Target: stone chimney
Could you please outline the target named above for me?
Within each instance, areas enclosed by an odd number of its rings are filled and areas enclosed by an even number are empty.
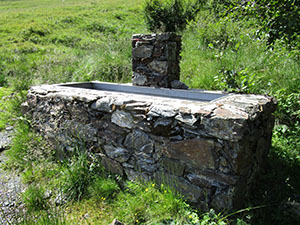
[[[132,40],[132,66],[133,72],[132,81],[133,85],[140,86],[149,86],[169,88],[178,88],[185,89],[189,88],[186,85],[179,81],[180,77],[180,69],[179,65],[180,61],[181,41],[181,36],[177,35],[173,33],[163,33],[159,34],[137,34],[133,35]]]

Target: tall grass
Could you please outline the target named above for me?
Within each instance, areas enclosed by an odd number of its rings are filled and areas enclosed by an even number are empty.
[[[146,31],[142,20],[141,5],[142,1],[114,1],[112,5],[110,1],[88,1],[83,3],[79,1],[45,1],[15,2],[10,9],[7,1],[0,2],[0,21],[7,21],[1,27],[0,61],[1,83],[7,82],[11,85],[19,85],[23,89],[27,89],[30,84],[91,80],[95,79],[118,82],[128,82],[130,78],[130,57],[131,53],[130,44],[131,34]],[[37,7],[31,7],[34,3]]]

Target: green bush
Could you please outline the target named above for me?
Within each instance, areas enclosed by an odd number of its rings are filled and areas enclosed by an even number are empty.
[[[298,44],[300,36],[300,29],[299,25],[300,21],[299,10],[299,1],[283,0],[262,0],[258,1],[254,0],[250,0],[246,1],[242,0],[233,0],[228,4],[228,1],[225,1],[227,4],[224,4],[225,14],[232,16],[239,19],[245,17],[253,17],[257,19],[257,23],[260,23],[261,26],[260,33],[267,33],[268,44],[274,44],[278,39],[282,40],[291,46],[295,46],[299,48]]]
[[[168,1],[160,0],[146,0],[144,10],[144,16],[149,30],[153,32],[175,32],[184,30],[188,22],[194,19],[199,11],[203,7],[204,0],[195,0],[191,1],[179,0],[166,0]]]
[[[250,74],[247,72],[247,68],[245,69],[240,71],[230,70],[226,70],[222,69],[219,74],[215,77],[215,81],[217,84],[219,89],[230,92],[245,93],[249,93],[253,91],[252,89],[255,85],[255,74]]]
[[[291,128],[296,126],[296,125],[300,123],[300,93],[289,93],[289,91],[284,89],[281,89],[274,93],[278,101],[278,108],[276,112],[276,116],[280,124],[284,124]]]

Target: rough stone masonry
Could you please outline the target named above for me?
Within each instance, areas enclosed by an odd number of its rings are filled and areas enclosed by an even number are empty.
[[[180,69],[179,65],[180,61],[181,41],[181,37],[173,33],[162,33],[160,34],[139,34],[133,35],[132,40],[132,66],[133,72],[132,81],[133,85],[142,86],[149,86],[169,88],[176,88],[185,89],[189,88],[186,85],[179,81],[180,77]]]
[[[101,158],[103,165],[110,171],[132,180],[138,179],[155,181],[159,184],[166,183],[173,187],[191,202],[205,209],[212,207],[219,210],[238,208],[249,193],[249,188],[262,165],[270,147],[272,131],[274,119],[272,115],[276,105],[270,96],[231,94],[209,102],[203,102],[180,99],[175,99],[120,92],[69,87],[58,85],[43,85],[32,87],[28,93],[28,100],[22,107],[32,119],[32,126],[47,138],[56,148],[64,152],[72,152],[79,143],[84,143],[87,150]]]

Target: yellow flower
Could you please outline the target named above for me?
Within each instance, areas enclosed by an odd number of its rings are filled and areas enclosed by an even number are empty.
[[[137,223],[140,221],[137,219],[136,222]]]
[[[144,190],[147,192],[150,190],[147,188]]]
[[[189,215],[190,220],[192,218],[194,217],[191,215]]]
[[[153,182],[152,187],[155,187],[155,184]]]

